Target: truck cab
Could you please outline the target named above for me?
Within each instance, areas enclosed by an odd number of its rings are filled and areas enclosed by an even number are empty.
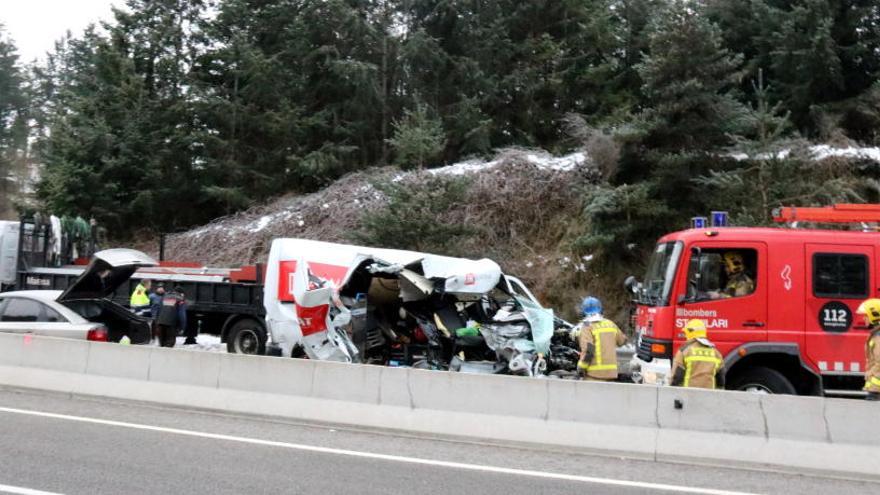
[[[880,237],[877,232],[782,228],[715,227],[684,230],[663,236],[655,246],[644,281],[633,288],[636,306],[634,320],[637,337],[637,353],[634,364],[645,382],[662,382],[668,375],[673,354],[684,344],[683,326],[692,318],[702,319],[707,325],[709,337],[725,357],[727,388],[757,392],[809,395],[858,395],[864,383],[864,345],[869,330],[855,310],[864,299],[878,296]],[[725,261],[739,260],[739,272]]]

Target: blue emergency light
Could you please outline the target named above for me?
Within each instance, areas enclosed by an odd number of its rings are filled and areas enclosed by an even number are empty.
[[[708,224],[708,220],[706,217],[702,217],[698,216],[699,217],[691,217],[691,228],[696,229],[706,228]]]
[[[728,212],[724,211],[711,211],[711,227],[728,227]]]

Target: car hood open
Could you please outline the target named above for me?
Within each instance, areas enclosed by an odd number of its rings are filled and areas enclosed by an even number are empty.
[[[142,267],[149,267],[159,265],[156,261],[142,252],[131,249],[118,248],[105,250],[96,253],[85,270],[58,298],[59,302],[67,300],[104,298],[111,295],[119,287],[129,279],[135,271]]]

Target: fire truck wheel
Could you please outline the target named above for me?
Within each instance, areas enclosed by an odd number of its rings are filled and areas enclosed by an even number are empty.
[[[733,390],[745,391],[749,392],[767,394],[787,394],[794,395],[797,393],[795,387],[783,374],[776,370],[765,367],[754,367],[742,371],[730,379],[727,388]]]
[[[262,325],[253,320],[247,319],[236,322],[230,329],[227,338],[227,351],[231,353],[260,355],[266,354],[266,335]]]

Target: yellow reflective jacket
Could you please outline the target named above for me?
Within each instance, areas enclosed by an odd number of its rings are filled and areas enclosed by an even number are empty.
[[[865,379],[866,381],[864,389],[869,392],[876,392],[880,393],[880,327],[873,329],[865,344],[866,366]]]
[[[726,297],[738,297],[748,295],[754,292],[755,288],[754,282],[748,275],[743,272],[730,276],[730,279],[725,287],[724,292]]]
[[[704,388],[708,389],[723,388],[724,384],[724,375],[723,356],[708,339],[698,338],[690,341],[680,348],[674,357],[672,369],[672,385],[696,388]]]
[[[150,302],[148,294],[146,289],[142,283],[139,283],[131,295],[130,300],[130,307],[140,307],[149,306]]]
[[[614,322],[606,319],[590,323],[585,323],[587,327],[580,332],[579,345],[582,352],[586,351],[588,355],[593,351],[588,363],[579,363],[580,368],[585,371],[587,377],[602,380],[615,380],[618,376],[617,353],[617,347],[625,344],[626,338]]]

